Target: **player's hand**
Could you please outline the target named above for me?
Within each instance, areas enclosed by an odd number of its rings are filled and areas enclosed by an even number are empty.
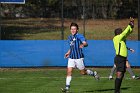
[[[64,57],[64,58],[68,58],[69,57],[69,53],[66,53]]]
[[[130,49],[130,50],[133,54],[135,51],[134,49]]]
[[[83,41],[82,44],[81,43],[79,47],[81,48],[86,47],[88,46],[87,42]]]
[[[85,46],[82,44],[78,47],[83,48]]]
[[[132,27],[130,28],[134,28],[134,18],[130,17],[130,20],[129,25]]]

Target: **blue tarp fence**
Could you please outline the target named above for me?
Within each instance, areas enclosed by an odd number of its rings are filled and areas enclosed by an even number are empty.
[[[69,48],[68,42],[65,40],[1,40],[0,43],[0,67],[34,67],[53,66],[67,66],[67,59],[64,59],[64,55],[67,51]],[[113,66],[115,53],[112,40],[88,40],[88,42],[89,46],[83,49],[85,56],[85,65],[88,66]],[[134,53],[128,52],[128,59],[132,67],[133,66],[140,66],[140,41],[127,41],[127,46],[134,49],[135,51]]]

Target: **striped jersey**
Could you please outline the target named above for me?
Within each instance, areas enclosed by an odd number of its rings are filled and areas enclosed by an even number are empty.
[[[80,43],[81,45],[83,41],[86,41],[85,37],[81,34],[77,33],[78,34],[68,36],[68,40],[70,47],[70,53],[69,58],[74,59],[84,58],[84,55],[82,51],[82,48],[80,48]]]

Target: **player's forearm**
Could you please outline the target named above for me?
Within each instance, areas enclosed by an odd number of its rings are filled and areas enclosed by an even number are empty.
[[[126,37],[132,32],[132,28],[129,24],[124,31],[120,34],[121,38]]]
[[[127,47],[127,50],[131,50],[131,48]]]
[[[136,51],[135,50],[131,48],[127,47],[127,50],[130,50],[132,52]]]
[[[70,49],[69,49],[66,54],[70,54]]]
[[[122,37],[120,38],[121,40],[124,36],[125,38],[131,33],[132,33],[133,30],[132,30],[134,27],[134,20],[131,16],[130,19],[130,20],[129,24],[126,29],[122,32],[120,36]]]

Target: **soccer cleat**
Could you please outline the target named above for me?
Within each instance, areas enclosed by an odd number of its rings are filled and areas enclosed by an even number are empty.
[[[135,79],[136,78],[135,74],[133,77],[132,75],[132,79]]]
[[[100,80],[100,78],[97,72],[95,70],[94,72],[94,76],[96,80]]]
[[[61,88],[61,91],[64,93],[70,93],[68,89],[65,88]]]
[[[111,76],[109,76],[109,80],[112,80],[114,78]]]

